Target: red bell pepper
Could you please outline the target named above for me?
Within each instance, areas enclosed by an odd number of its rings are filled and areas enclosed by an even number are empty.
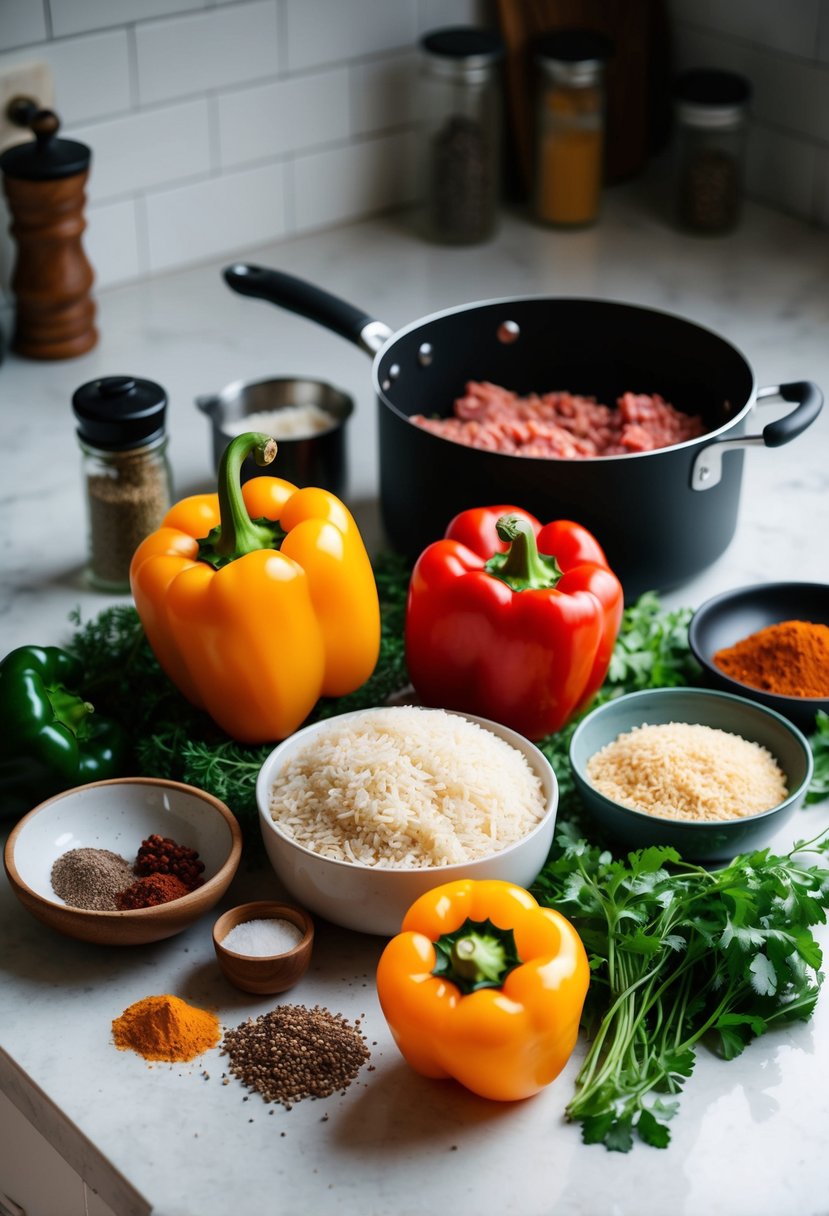
[[[595,537],[579,524],[561,520],[542,525],[534,516],[516,507],[502,506],[462,511],[450,524],[444,538],[428,546],[415,564],[409,586],[405,630],[406,659],[410,678],[422,704],[472,713],[502,723],[535,740],[555,732],[589,704],[605,679],[622,618],[623,590]]]

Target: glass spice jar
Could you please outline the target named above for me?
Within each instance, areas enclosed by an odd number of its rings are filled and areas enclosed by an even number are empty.
[[[535,43],[536,86],[533,209],[538,220],[556,226],[580,226],[592,223],[598,217],[603,176],[605,108],[604,79],[605,62],[612,48],[610,40],[592,30],[560,29],[543,36]]]
[[[81,450],[88,511],[89,557],[87,576],[93,587],[113,593],[129,592],[129,565],[139,543],[160,525],[172,501],[172,478],[168,460],[165,421],[167,398],[163,389],[151,381],[115,375],[84,384],[73,394],[72,405],[78,423],[77,434]]]
[[[748,81],[734,73],[711,69],[694,69],[679,75],[675,89],[677,129],[676,134],[676,215],[678,226],[689,231],[714,234],[728,232],[738,224],[742,206],[745,144],[748,106],[751,90]]]
[[[498,66],[505,52],[499,34],[483,28],[462,26],[436,30],[421,38],[421,99],[420,194],[423,201],[423,220],[425,235],[435,242],[460,245],[480,243],[490,238],[496,230],[500,189],[501,145],[501,94]]]

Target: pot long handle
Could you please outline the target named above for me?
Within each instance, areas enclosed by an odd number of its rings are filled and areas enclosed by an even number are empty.
[[[701,449],[696,455],[691,472],[691,489],[704,491],[718,484],[722,477],[722,457],[728,451],[753,446],[777,447],[789,442],[806,430],[817,418],[822,409],[824,397],[819,387],[811,381],[798,381],[758,389],[756,396],[757,401],[774,396],[797,404],[794,410],[767,425],[760,434],[715,441]]]
[[[223,277],[232,290],[239,294],[264,300],[316,322],[352,342],[370,354],[375,354],[392,334],[391,328],[355,306],[313,284],[284,272],[246,263],[235,263],[223,269]]]

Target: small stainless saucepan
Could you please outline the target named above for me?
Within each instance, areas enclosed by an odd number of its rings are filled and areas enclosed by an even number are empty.
[[[266,471],[302,486],[313,485],[322,487],[341,497],[345,493],[348,477],[345,426],[354,408],[353,398],[325,381],[300,378],[274,378],[255,381],[236,381],[215,394],[197,397],[196,405],[211,421],[213,459],[217,468],[223,452],[234,435],[240,432],[239,424],[252,415],[277,413],[293,406],[316,406],[330,417],[330,426],[310,434],[284,434],[276,419],[271,427],[254,425],[251,429],[273,432],[278,444],[277,458]],[[242,466],[242,481],[264,472],[249,456]]]

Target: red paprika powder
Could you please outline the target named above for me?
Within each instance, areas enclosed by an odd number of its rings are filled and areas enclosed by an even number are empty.
[[[753,688],[778,695],[798,697],[829,697],[829,626],[818,623],[790,620],[768,626],[715,653],[713,659],[715,666],[729,677]]]
[[[139,878],[117,897],[118,910],[131,910],[156,906],[179,898],[188,893],[188,887],[177,876],[170,874],[151,874]]]

